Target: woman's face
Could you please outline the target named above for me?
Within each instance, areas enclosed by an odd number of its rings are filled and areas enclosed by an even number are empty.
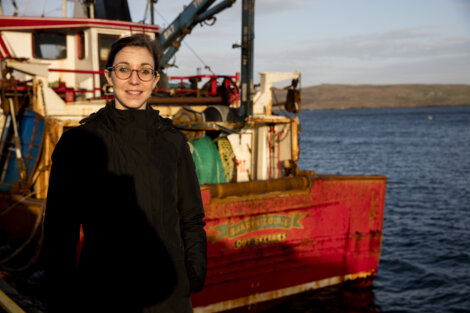
[[[144,81],[140,79],[136,70],[141,69],[144,71],[149,69],[154,70],[154,60],[150,52],[145,47],[123,47],[116,55],[113,64],[113,71],[106,70],[105,75],[109,84],[113,86],[115,99],[116,108],[121,110],[128,109],[145,109],[147,101],[156,85],[160,77],[156,76],[152,77],[150,81]],[[130,77],[126,79],[119,78],[115,73],[119,70],[119,76],[125,76],[124,73],[131,71]]]

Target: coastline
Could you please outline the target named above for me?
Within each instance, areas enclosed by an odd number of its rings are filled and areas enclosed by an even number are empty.
[[[444,106],[463,106],[470,105],[470,85],[456,84],[408,84],[386,85],[353,85],[331,84],[324,84],[316,86],[311,86],[302,88],[302,110],[348,109],[371,108],[390,108],[421,107]]]

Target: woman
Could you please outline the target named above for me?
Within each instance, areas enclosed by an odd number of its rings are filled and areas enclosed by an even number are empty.
[[[45,248],[49,311],[57,312],[191,312],[190,291],[201,291],[204,282],[206,269],[206,238],[203,219],[204,215],[199,187],[193,161],[184,136],[173,128],[170,120],[163,118],[148,105],[148,100],[159,79],[157,55],[151,42],[141,34],[120,39],[111,47],[105,73],[108,83],[113,86],[115,100],[109,102],[103,109],[83,120],[80,126],[64,132],[53,153],[45,223]],[[83,246],[77,255],[80,225],[84,232]]]

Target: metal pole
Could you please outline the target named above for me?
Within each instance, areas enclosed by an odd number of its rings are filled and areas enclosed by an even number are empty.
[[[9,297],[2,291],[0,289],[0,307],[4,309],[8,313],[25,313],[25,311],[21,308]]]
[[[18,170],[21,178],[24,183],[26,180],[26,168],[24,160],[22,156],[21,147],[21,142],[20,137],[18,131],[18,125],[16,121],[15,113],[15,109],[12,98],[8,98],[8,99],[13,126],[14,132],[14,139],[16,158]]]
[[[67,16],[67,0],[62,0],[62,14],[65,19]]]
[[[153,25],[155,24],[154,17],[154,2],[153,0],[149,0],[150,4],[150,10],[151,24]]]
[[[94,19],[95,18],[94,9],[94,3],[91,3],[89,9],[90,11],[89,15],[90,13],[90,18]]]
[[[92,20],[95,16],[94,15],[94,8],[95,0],[84,0],[83,2],[85,5],[87,9],[87,12],[88,18],[92,18]]]
[[[241,106],[239,112],[240,117],[253,116],[253,95],[254,91],[253,82],[254,37],[254,12],[255,0],[243,0],[242,9],[242,42],[241,47],[242,51],[241,56]]]

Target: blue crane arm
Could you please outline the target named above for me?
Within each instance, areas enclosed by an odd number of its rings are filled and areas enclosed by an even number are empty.
[[[225,0],[221,2],[213,6],[213,7],[197,16],[196,22],[203,22],[204,20],[211,19],[213,16],[227,8],[232,6],[232,4],[237,0]]]
[[[185,7],[183,11],[172,21],[162,33],[160,40],[163,48],[167,48],[173,42],[184,32],[192,26],[198,14],[201,10],[206,8],[212,4],[216,0],[193,0],[191,4]]]
[[[164,52],[159,64],[162,68],[167,67],[170,60],[179,49],[181,42],[187,34],[189,34],[194,27],[199,23],[212,18],[214,15],[231,6],[236,0],[224,0],[211,8],[211,6],[216,0],[194,0],[190,5],[186,7],[178,16],[160,35],[160,44]]]

